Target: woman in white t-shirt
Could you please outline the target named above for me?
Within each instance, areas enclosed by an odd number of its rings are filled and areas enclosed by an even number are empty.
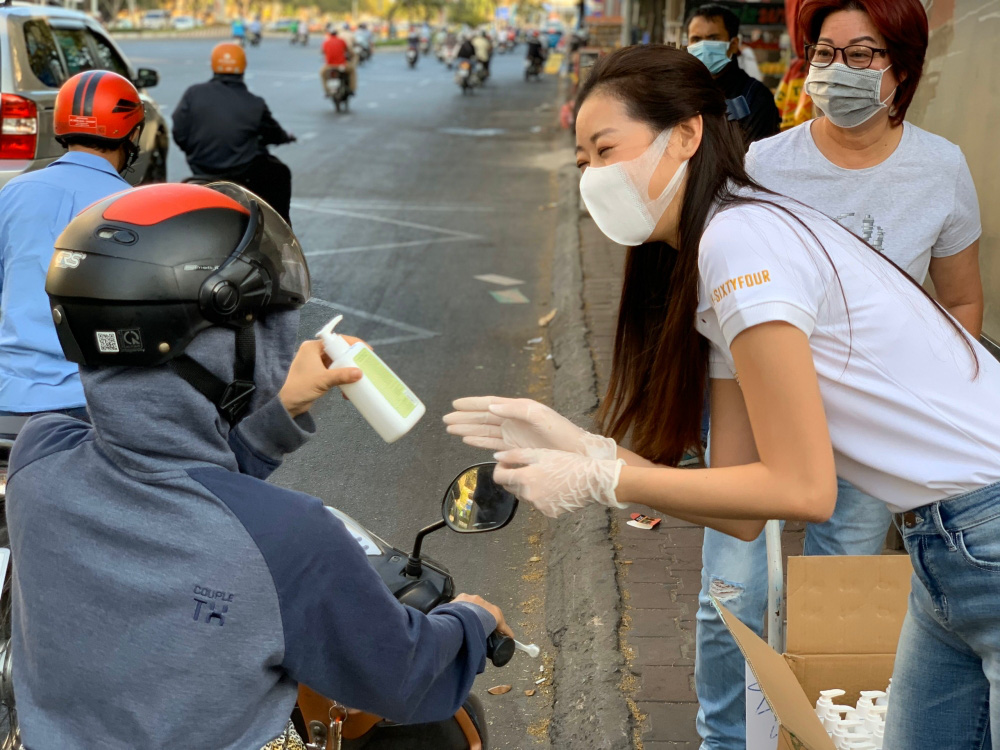
[[[598,61],[578,95],[577,144],[583,198],[600,229],[628,250],[611,381],[599,414],[610,437],[589,434],[534,400],[481,397],[459,400],[445,422],[469,444],[499,451],[495,479],[551,517],[594,503],[617,507],[636,503],[749,540],[757,537],[768,518],[825,521],[833,512],[840,474],[896,511],[916,573],[896,663],[884,750],[980,750],[989,736],[989,719],[1000,727],[1000,701],[990,704],[991,689],[1000,691],[1000,429],[1000,366],[909,277],[871,247],[819,212],[760,188],[745,174],[738,128],[727,121],[724,98],[696,58],[666,46],[627,47]],[[711,375],[712,469],[674,469],[686,451],[699,445],[705,375]],[[634,452],[615,444],[629,435]]]
[[[959,147],[904,120],[920,81],[928,42],[927,16],[919,0],[806,0],[800,7],[797,24],[805,36],[809,70],[805,88],[814,95],[821,117],[751,145],[746,162],[748,174],[763,186],[815,208],[857,234],[922,284],[930,271],[938,301],[976,338],[981,333],[983,305],[978,249],[981,226],[977,196],[968,165]],[[752,629],[761,634],[767,606],[767,557],[764,536],[747,543],[710,529],[704,533],[702,580],[696,630],[695,683],[699,700],[698,727],[706,750],[743,750],[745,746],[745,693],[740,682],[746,661],[713,605],[712,591],[727,590],[726,607]],[[803,548],[806,555],[879,555],[892,518],[885,504],[839,477],[836,510],[827,523],[807,525]]]

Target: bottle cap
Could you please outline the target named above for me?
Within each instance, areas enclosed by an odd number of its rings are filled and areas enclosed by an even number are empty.
[[[336,333],[334,329],[343,320],[343,315],[337,315],[317,332],[316,337],[320,339],[323,343],[324,349],[329,358],[334,361],[344,354],[350,349],[350,345],[343,337]]]

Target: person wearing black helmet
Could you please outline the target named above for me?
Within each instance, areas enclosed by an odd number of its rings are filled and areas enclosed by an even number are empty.
[[[267,146],[294,142],[296,138],[279,124],[262,98],[250,92],[243,79],[247,64],[246,53],[240,45],[232,42],[222,42],[215,46],[211,56],[213,79],[188,87],[173,113],[173,138],[184,153],[194,176],[206,180],[221,179],[232,180],[252,190],[270,204],[285,221],[289,221],[292,181],[291,169],[267,151]]]
[[[82,212],[58,239],[46,286],[53,320],[67,358],[79,364],[93,426],[56,414],[31,418],[12,449],[6,501],[14,565],[12,650],[14,688],[23,743],[38,748],[208,747],[228,750],[299,746],[288,723],[300,681],[338,701],[403,723],[449,719],[462,704],[485,661],[487,635],[496,627],[509,634],[499,609],[477,597],[464,596],[425,615],[394,600],[353,537],[319,499],[261,481],[314,432],[308,409],[325,389],[358,379],[360,372],[327,370],[319,341],[306,342],[292,360],[299,310],[310,297],[310,276],[301,248],[287,224],[259,198],[228,182],[209,186],[158,184],[110,197]],[[74,266],[57,262],[66,253],[81,260]]]
[[[44,169],[27,172],[12,179],[0,192],[0,416],[58,410],[86,419],[84,396],[76,365],[66,361],[57,340],[44,294],[45,271],[52,256],[54,240],[76,213],[97,200],[131,187],[121,176],[140,154],[138,144],[145,118],[143,105],[135,86],[123,77],[109,71],[86,71],[66,80],[57,95],[53,116],[54,136],[69,152]]]

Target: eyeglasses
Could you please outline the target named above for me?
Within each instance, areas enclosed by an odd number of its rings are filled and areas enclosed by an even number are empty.
[[[841,52],[846,65],[853,69],[866,69],[870,67],[876,53],[883,56],[887,54],[887,49],[874,48],[864,45],[851,45],[841,48],[826,44],[812,44],[805,47],[806,59],[813,67],[824,68],[829,66],[835,61],[837,51]]]

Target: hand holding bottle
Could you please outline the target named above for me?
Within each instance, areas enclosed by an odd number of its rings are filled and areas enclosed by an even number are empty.
[[[302,343],[290,367],[284,383],[279,393],[279,397],[284,407],[293,418],[309,410],[316,401],[334,387],[356,382],[362,378],[361,370],[355,367],[328,369],[330,362],[324,352],[322,342],[315,340],[309,340]],[[360,340],[345,336],[352,344]]]
[[[455,411],[444,416],[448,434],[461,436],[467,445],[495,451],[502,451],[521,448],[553,449],[601,459],[616,459],[617,446],[614,440],[585,431],[549,407],[530,399],[515,399],[493,396],[460,398],[452,403]]]

